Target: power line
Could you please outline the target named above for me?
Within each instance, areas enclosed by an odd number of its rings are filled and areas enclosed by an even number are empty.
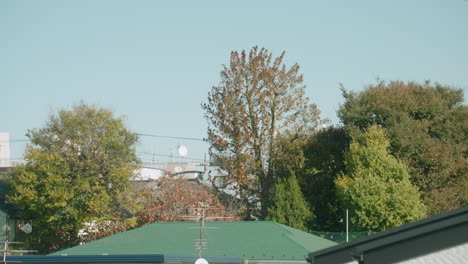
[[[23,158],[8,158],[10,159],[6,158],[0,158],[0,161],[21,161],[26,159]]]
[[[204,139],[200,138],[181,137],[170,136],[158,135],[152,134],[148,134],[136,133],[136,135],[141,136],[153,137],[162,138],[167,138],[176,139],[187,140],[200,141],[204,141]]]
[[[201,138],[187,137],[168,136],[162,135],[151,134],[139,133],[134,133],[139,136],[150,137],[163,138],[176,139],[183,140],[200,141],[204,142],[205,140]],[[11,139],[8,141],[4,140],[0,140],[0,143],[24,143],[31,142],[31,140],[29,139]],[[156,156],[163,157],[167,157],[174,158],[174,156],[170,155],[164,155],[152,153],[144,152],[138,152],[136,153],[142,154]],[[191,158],[187,157],[183,159],[185,160],[204,161],[204,159],[198,158]]]
[[[27,139],[12,139],[8,140],[0,140],[0,143],[16,143],[27,142],[31,142],[31,140]]]
[[[183,140],[202,141],[206,141],[202,138],[186,137],[169,136],[152,134],[139,133],[135,133],[136,135],[141,136],[151,137],[162,138],[179,139]],[[29,139],[11,139],[8,141],[4,140],[0,140],[0,143],[8,143],[27,142],[31,142],[31,140]]]

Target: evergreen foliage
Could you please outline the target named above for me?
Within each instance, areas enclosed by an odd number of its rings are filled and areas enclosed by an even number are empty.
[[[386,138],[382,129],[372,125],[368,130],[361,135],[354,135],[353,142],[345,156],[347,174],[340,177],[336,182],[339,196],[345,207],[350,209],[351,215],[351,231],[364,231],[368,230],[381,231],[423,218],[426,214],[426,207],[420,200],[420,195],[417,189],[410,181],[406,166],[388,153],[389,142]]]
[[[268,209],[268,214],[266,218],[268,220],[276,221],[276,222],[287,225],[291,227],[303,230],[307,230],[306,224],[313,216],[312,212],[308,206],[304,198],[294,173],[293,173],[288,177],[279,179],[275,186],[275,193],[273,199],[273,204]]]
[[[293,171],[297,176],[297,180],[307,203],[313,210],[315,216],[312,221],[306,223],[307,227],[312,230],[335,231],[340,231],[344,228],[343,223],[339,221],[343,216],[342,209],[337,201],[335,183],[336,178],[344,171],[344,151],[348,148],[349,136],[344,128],[331,126],[320,130],[310,136],[302,138],[297,138],[290,136],[283,136],[277,140],[278,147],[277,160],[275,170],[277,175],[288,175]]]
[[[315,218],[310,224],[309,228],[315,230],[340,232],[345,229],[344,225],[342,221],[344,209],[338,201],[336,191],[335,181],[342,173],[345,169],[344,160],[344,153],[348,149],[350,138],[345,128],[332,126],[321,130],[317,133],[309,137],[307,142],[302,146],[305,158],[304,167],[301,173],[296,172],[303,193],[310,206],[314,211]]]

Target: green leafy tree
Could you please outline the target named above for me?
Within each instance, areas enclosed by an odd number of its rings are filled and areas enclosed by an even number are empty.
[[[265,218],[274,185],[275,163],[277,155],[277,140],[279,135],[287,131],[297,136],[301,136],[315,130],[320,121],[318,108],[304,96],[303,76],[299,72],[299,64],[288,67],[283,64],[284,52],[278,57],[274,58],[268,50],[255,47],[248,52],[232,52],[229,65],[223,66],[220,84],[212,88],[208,95],[208,102],[202,105],[208,124],[208,139],[211,153],[219,159],[223,168],[228,173],[230,182],[238,186],[241,197],[245,200],[252,194],[259,197],[261,202],[261,216]],[[250,213],[247,209],[247,218]]]
[[[339,220],[343,218],[343,209],[337,198],[335,180],[345,171],[344,158],[344,153],[349,147],[350,138],[347,131],[344,127],[334,127],[332,126],[321,130],[317,133],[310,136],[302,147],[305,159],[302,172],[296,172],[302,190],[306,199],[313,210],[315,216],[314,221],[310,223],[309,228],[314,230],[331,231],[340,232],[344,230],[344,223]]]
[[[6,180],[12,189],[7,196],[8,202],[21,209],[20,217],[33,220],[34,230],[29,239],[29,247],[37,249],[44,253],[51,252],[74,245],[78,242],[77,234],[86,222],[98,219],[110,220],[121,217],[123,210],[135,210],[129,180],[137,163],[137,159],[134,148],[138,137],[126,128],[123,119],[114,117],[110,111],[82,103],[69,110],[61,110],[55,115],[51,115],[44,128],[31,130],[27,134],[31,142],[26,151],[26,164],[15,167],[14,173]]]
[[[275,192],[272,205],[268,209],[268,214],[266,219],[290,226],[291,227],[303,230],[307,230],[306,223],[312,219],[313,214],[304,198],[294,173],[291,173],[291,175],[287,177],[279,179],[275,186]]]
[[[386,138],[382,129],[372,125],[368,130],[361,135],[355,137],[345,158],[347,174],[337,179],[338,193],[345,207],[350,209],[352,213],[351,222],[351,231],[363,231],[368,230],[381,231],[423,218],[426,214],[426,206],[421,202],[418,190],[410,181],[406,166],[388,153],[389,142]]]
[[[295,138],[282,135],[277,142],[278,148],[278,152],[276,168],[276,175],[288,175],[292,170],[297,176],[297,180],[304,196],[309,206],[313,211],[315,216],[312,221],[306,223],[308,229],[328,231],[341,231],[345,228],[340,220],[343,216],[343,209],[340,205],[336,196],[335,180],[345,170],[344,161],[344,154],[349,145],[350,139],[347,132],[344,127],[331,127],[321,129],[315,133],[307,137]]]
[[[375,85],[371,85],[361,92],[357,93],[343,90],[345,101],[338,113],[341,120],[347,127],[354,126],[364,130],[375,124],[386,128],[386,134],[390,141],[390,150],[393,155],[405,163],[411,176],[411,181],[419,188],[430,215],[461,207],[466,199],[465,187],[467,182],[468,168],[467,154],[468,150],[468,107],[464,105],[463,90],[428,82],[422,84],[411,82],[392,81],[388,83],[381,82]]]
[[[339,221],[342,216],[342,212],[337,201],[335,186],[335,180],[341,173],[344,168],[343,155],[347,145],[348,139],[346,131],[342,128],[329,127],[321,129],[315,133],[307,137],[301,137],[297,138],[293,136],[283,135],[277,139],[277,162],[275,168],[275,175],[279,176],[290,175],[292,171],[297,176],[297,180],[304,196],[309,206],[313,210],[315,217],[306,223],[308,229],[318,230],[337,231],[343,230],[343,224]]]

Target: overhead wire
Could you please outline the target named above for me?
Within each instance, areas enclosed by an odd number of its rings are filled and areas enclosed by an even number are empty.
[[[163,135],[150,134],[142,133],[135,133],[136,135],[141,136],[149,137],[164,138],[176,139],[183,140],[202,141],[206,141],[202,138],[186,137],[169,136]],[[1,143],[5,143],[10,142],[10,143],[23,142],[29,142],[32,140],[28,139],[11,139],[8,141],[4,140],[0,140]]]
[[[140,133],[135,133],[136,135],[141,136],[148,137],[165,138],[182,140],[201,141],[205,141],[204,139],[200,138],[189,137],[185,137],[169,136],[152,134]],[[31,142],[31,140],[29,139],[10,139],[9,141],[5,140],[0,140],[0,143],[24,143]],[[144,152],[138,152],[136,153],[143,154],[156,156],[163,157],[173,157],[175,156],[169,155],[165,155],[152,153]],[[186,157],[185,160],[189,160],[204,161],[204,159],[198,158],[194,158]]]
[[[141,136],[153,137],[162,138],[166,138],[177,139],[184,140],[201,141],[205,141],[204,139],[200,138],[182,137],[170,136],[160,135],[150,134],[136,133],[136,135]]]
[[[25,142],[29,142],[32,140],[26,139],[12,139],[8,140],[0,140],[0,143],[18,143]]]

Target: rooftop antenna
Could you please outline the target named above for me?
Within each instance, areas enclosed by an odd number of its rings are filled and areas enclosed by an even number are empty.
[[[8,245],[11,244],[23,244],[23,242],[16,242],[2,241],[4,242],[0,242],[0,244],[4,243],[4,249],[0,251],[4,253],[3,254],[2,263],[6,264],[7,263],[19,263],[22,261],[6,261],[7,253],[24,253],[37,252],[37,250],[12,250],[8,249]]]
[[[206,229],[218,229],[215,227],[205,227],[205,221],[208,220],[225,219],[229,219],[233,217],[212,216],[208,217],[205,215],[207,210],[218,210],[221,208],[211,208],[199,201],[200,207],[196,208],[191,208],[197,210],[196,216],[184,216],[187,220],[191,220],[200,222],[200,226],[192,228],[199,228],[199,237],[200,238],[196,239],[195,246],[198,251],[198,258],[194,264],[208,264],[208,261],[202,257],[203,249],[206,249],[207,245],[207,239],[203,239],[203,231]]]

